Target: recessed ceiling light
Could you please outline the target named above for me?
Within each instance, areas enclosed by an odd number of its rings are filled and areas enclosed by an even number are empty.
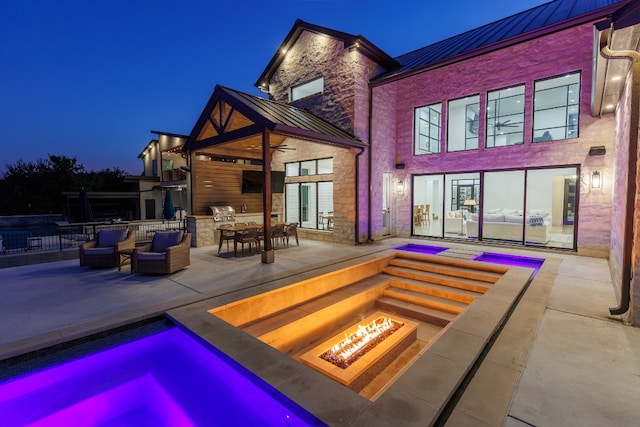
[[[621,79],[621,76],[617,75],[615,77],[614,75],[611,79],[611,81],[617,81]]]
[[[614,107],[614,105],[612,104],[607,104],[605,107],[605,109],[613,109]]]

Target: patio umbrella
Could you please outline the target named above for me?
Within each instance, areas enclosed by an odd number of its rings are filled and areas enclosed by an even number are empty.
[[[90,204],[88,195],[86,191],[83,186],[79,194],[78,205],[78,213],[77,222],[88,222],[93,220],[92,208]]]
[[[167,190],[165,196],[165,198],[163,210],[163,217],[168,220],[173,218],[175,215],[175,210],[171,194],[171,192]]]

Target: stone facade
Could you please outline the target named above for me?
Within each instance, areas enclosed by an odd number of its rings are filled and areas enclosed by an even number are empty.
[[[272,164],[272,170],[285,170],[285,163],[317,159],[333,158],[334,174],[327,174],[285,178],[285,183],[332,181],[334,198],[333,202],[334,214],[334,220],[333,231],[298,229],[298,233],[302,238],[307,237],[317,240],[330,241],[340,243],[355,243],[356,202],[355,169],[355,150],[308,142],[289,138],[283,143],[293,150],[287,150],[273,157]]]
[[[381,67],[358,50],[345,45],[343,40],[325,35],[303,31],[269,82],[270,97],[275,101],[289,103],[290,88],[322,76],[324,80],[324,92],[290,103],[296,107],[306,109],[349,132],[364,142],[369,141],[369,80],[382,71]],[[288,139],[287,145],[295,144],[296,150],[273,157],[280,163],[329,157],[334,158],[334,204],[335,220],[333,234],[312,230],[298,230],[301,236],[307,235],[315,239],[353,243],[366,241],[368,233],[368,221],[369,181],[367,157],[358,150],[339,148],[310,143],[295,143]],[[356,200],[356,180],[359,180],[359,193]],[[273,169],[284,167],[274,162]]]
[[[397,180],[405,180],[405,188],[414,174],[502,170],[518,168],[575,165],[581,166],[578,249],[579,253],[604,257],[608,255],[610,243],[611,189],[614,169],[612,155],[588,157],[589,148],[594,145],[605,145],[608,154],[614,152],[614,115],[595,118],[590,115],[592,43],[592,24],[585,24],[536,39],[421,73],[375,87],[373,93],[373,137],[371,142],[374,170],[372,178],[372,189],[377,186],[383,173],[393,173]],[[444,147],[439,154],[413,156],[414,108],[442,101],[444,111],[448,100],[479,94],[481,112],[486,106],[486,92],[521,84],[525,84],[525,116],[523,145],[484,149],[485,122],[479,120],[479,149],[448,154]],[[533,97],[535,80],[557,76],[576,71],[581,71],[580,126],[579,138],[547,143],[532,143]],[[394,213],[396,234],[409,236],[411,232],[411,196],[409,190],[402,195],[396,196]],[[591,172],[597,169],[603,177],[604,188],[595,191],[590,188],[589,179]],[[379,192],[372,190],[373,206],[380,206]],[[395,162],[404,162],[405,170],[394,170]],[[446,140],[446,125],[442,136]]]

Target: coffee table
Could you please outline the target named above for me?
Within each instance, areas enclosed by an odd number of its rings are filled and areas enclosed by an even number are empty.
[[[129,260],[131,259],[132,254],[135,249],[131,248],[128,249],[118,250],[119,258],[118,267],[118,271],[121,271],[121,267]],[[133,265],[131,262],[131,269],[130,273],[133,273]]]

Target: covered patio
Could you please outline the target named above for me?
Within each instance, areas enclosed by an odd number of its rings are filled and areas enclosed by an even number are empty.
[[[301,237],[347,243],[355,240],[357,221],[356,203],[357,189],[358,156],[368,147],[354,136],[305,110],[217,85],[212,95],[184,146],[184,152],[189,156],[191,187],[192,219],[187,223],[196,247],[217,244],[216,231],[210,217],[210,207],[219,205],[230,206],[237,212],[259,215],[266,235],[270,235],[273,219],[292,223],[285,211],[285,192],[274,192],[272,186],[272,170],[284,174],[287,163],[302,162],[319,159],[332,159],[332,172],[308,178],[304,173],[284,178],[286,184],[310,181],[333,182],[333,229],[321,232],[308,232],[303,226],[299,230]],[[262,192],[248,192],[243,190],[243,175],[247,171],[262,171]],[[263,263],[274,263],[273,249],[269,239],[265,239],[261,259]],[[301,215],[309,215],[306,211],[301,210]]]

